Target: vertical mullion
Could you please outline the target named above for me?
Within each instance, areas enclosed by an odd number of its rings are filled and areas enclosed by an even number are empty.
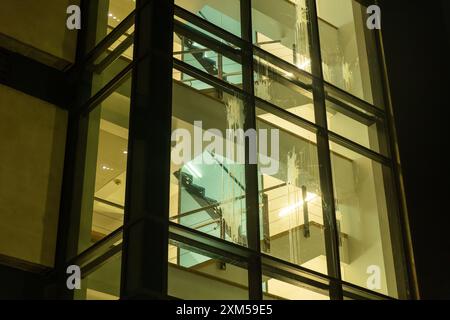
[[[250,164],[250,150],[248,138],[245,143],[245,170],[246,192],[246,210],[247,240],[248,246],[254,253],[248,262],[248,275],[249,299],[254,300],[262,300],[262,274],[261,267],[259,213],[258,172],[257,164]],[[243,70],[243,89],[248,95],[244,98],[245,118],[244,131],[252,129],[256,130],[256,118],[254,92],[252,38],[252,29],[251,0],[240,0],[241,18],[241,36],[245,41],[245,45],[242,49],[243,61],[242,66]]]
[[[396,221],[393,229],[402,234],[399,240],[400,246],[396,241],[392,240],[392,245],[396,245],[398,248],[397,252],[404,252],[401,259],[397,259],[400,271],[396,271],[397,283],[402,286],[399,296],[400,299],[420,299],[420,295],[418,289],[418,284],[417,275],[414,267],[415,263],[408,217],[406,199],[403,181],[401,162],[398,146],[398,141],[397,132],[394,119],[394,111],[390,93],[390,89],[385,57],[381,30],[375,33],[376,52],[377,50],[380,68],[383,97],[383,103],[386,115],[385,117],[388,146],[391,158],[391,170],[394,187],[395,200],[398,204],[398,209],[396,215]],[[406,269],[406,279],[398,276]],[[403,267],[402,264],[406,259],[407,263]],[[405,285],[401,284],[406,281]],[[377,5],[379,1],[375,1]]]
[[[77,107],[90,98],[92,82],[92,73],[84,69],[74,68],[68,74],[68,83],[75,88],[73,102],[69,106],[63,177],[61,192],[57,239],[55,254],[55,267],[57,278],[56,290],[52,289],[48,290],[51,297],[61,299],[73,299],[75,293],[66,288],[66,271],[67,261],[76,256],[78,252],[79,226],[81,214],[81,193],[84,177],[84,170],[87,135],[88,119],[80,116]],[[81,0],[81,6],[83,27],[78,34],[76,53],[76,66],[80,65],[88,52],[95,44],[98,9],[98,4],[88,0]]]
[[[330,298],[336,300],[342,300],[343,298],[341,279],[339,251],[339,238],[335,210],[335,204],[333,188],[331,159],[326,114],[326,107],[324,83],[322,68],[322,61],[320,47],[320,41],[318,21],[316,4],[316,0],[307,0],[310,46],[311,64],[313,79],[313,85],[314,107],[316,122],[319,128],[317,135],[317,142],[320,177],[324,223],[324,230],[328,275],[336,280],[331,280],[330,287]]]
[[[130,117],[124,230],[123,239],[121,297],[125,299],[147,298],[154,299],[163,299],[167,297],[169,201],[170,181],[170,145],[172,85],[173,12],[174,8],[173,0],[138,0],[136,12],[134,59],[135,66],[133,72]]]

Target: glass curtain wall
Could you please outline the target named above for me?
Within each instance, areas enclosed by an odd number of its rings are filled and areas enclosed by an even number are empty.
[[[168,291],[160,294],[183,299],[295,299],[299,300],[408,298],[408,289],[397,196],[384,103],[375,33],[365,28],[365,7],[355,0],[343,0],[339,7],[334,0],[200,0],[192,1],[176,0],[173,33],[171,163],[167,178],[170,182],[169,243],[167,250]],[[96,6],[98,35],[84,62],[89,80],[79,104],[83,142],[80,152],[78,202],[77,260],[84,268],[84,290],[77,299],[119,298],[126,178],[129,123],[131,109],[134,36],[134,0],[109,0]]]
[[[71,230],[68,236],[73,242],[68,254],[70,264],[80,265],[82,278],[80,290],[75,290],[72,298],[92,300],[116,300],[120,297],[121,272],[122,228],[124,221],[125,196],[128,150],[129,126],[131,99],[131,76],[133,68],[134,28],[134,11],[136,4],[134,0],[101,0],[84,7],[97,18],[88,22],[89,36],[84,41],[87,49],[79,67],[83,70],[82,79],[77,88],[78,92],[77,108],[74,115],[78,124],[78,140],[73,199],[79,205],[73,205],[72,214]]]
[[[345,283],[364,292],[373,292],[392,297],[405,297],[405,274],[401,243],[396,235],[399,231],[398,211],[383,102],[379,67],[374,34],[365,27],[365,7],[355,0],[345,0],[341,7],[336,1],[282,0],[271,1],[253,0],[242,5],[237,1],[199,1],[176,1],[174,44],[172,143],[170,221],[204,235],[247,247],[251,228],[247,203],[253,188],[257,187],[259,210],[259,229],[260,256],[334,279],[337,272],[328,270],[336,257],[331,240],[335,237],[338,254],[338,283]],[[247,129],[246,123],[253,123],[259,139],[268,141],[267,150],[256,149],[258,185],[251,185],[245,173],[253,167],[238,163],[227,154],[227,143],[236,144],[236,140],[227,138],[226,132],[234,125]],[[263,297],[287,299],[330,299],[329,289],[296,287],[295,282],[275,273],[263,272],[261,279]],[[212,266],[221,276],[214,275],[214,281],[221,281],[229,275],[215,259],[172,245],[169,262],[194,274],[205,265]],[[251,19],[251,38],[246,38],[242,28],[246,19]],[[252,78],[244,75],[250,61],[245,59],[247,53],[253,57]],[[330,204],[324,199],[333,199],[333,217],[326,217]],[[313,66],[321,65],[322,73],[312,75]],[[325,198],[321,189],[327,184],[332,186],[328,193]],[[174,289],[173,294],[181,299],[186,293]],[[320,173],[328,165],[330,169],[330,177]],[[234,112],[236,122],[230,123],[230,112]],[[169,272],[169,284],[177,277]],[[326,138],[326,146],[317,141]],[[323,90],[323,99],[317,90]],[[313,46],[320,41],[321,47]]]

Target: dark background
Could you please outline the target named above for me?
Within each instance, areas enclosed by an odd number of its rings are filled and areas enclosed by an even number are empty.
[[[420,290],[422,299],[450,299],[450,216],[449,169],[450,161],[448,156],[450,123],[448,116],[450,105],[450,69],[449,65],[450,55],[449,47],[450,37],[450,0],[407,1],[403,0],[379,0],[382,14],[382,28],[385,51],[397,128],[413,244]]]

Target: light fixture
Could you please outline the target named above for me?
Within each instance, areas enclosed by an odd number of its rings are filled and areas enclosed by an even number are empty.
[[[296,209],[303,206],[303,200],[300,200],[300,201],[294,204],[288,206],[280,210],[278,215],[280,216],[278,217],[285,217],[289,215]],[[305,200],[306,200],[307,203],[312,201],[313,200],[318,197],[316,194],[308,192]]]

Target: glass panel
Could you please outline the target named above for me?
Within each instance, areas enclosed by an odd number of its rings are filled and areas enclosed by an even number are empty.
[[[231,130],[235,128],[242,128],[244,119],[243,102],[237,97],[197,80],[190,82],[191,86],[187,86],[183,81],[173,80],[172,119],[172,143],[170,220],[208,234],[243,245],[247,244],[246,233],[245,187],[245,147],[239,138],[239,130]],[[173,76],[178,77],[176,71]]]
[[[300,69],[310,72],[311,66],[308,31],[308,15],[305,0],[274,0],[270,1],[264,0],[252,0],[252,24],[254,33],[253,42],[258,46],[276,56],[296,66]]]
[[[133,26],[127,31],[103,53],[96,59],[91,68],[93,72],[93,77],[91,93],[91,97],[95,95],[100,90],[132,62],[134,46],[133,42],[134,40],[134,26]]]
[[[204,72],[235,85],[242,86],[242,68],[241,64],[233,59],[233,57],[228,57],[194,41],[187,37],[180,34],[174,33],[174,57]],[[189,77],[185,78],[184,75],[181,75],[181,80],[191,79]]]
[[[107,262],[100,267],[81,281],[81,290],[75,290],[75,300],[118,300],[120,296],[121,270],[121,253],[119,253],[110,258]]]
[[[388,154],[384,121],[378,117],[371,114],[355,110],[338,102],[334,103],[326,100],[328,126],[329,130],[338,134],[363,146],[376,152],[386,155]]]
[[[124,205],[126,178],[127,155],[131,80],[125,82],[90,113],[86,151],[86,158],[80,227],[79,252],[87,248],[92,244],[101,239],[123,225]]]
[[[207,21],[218,26],[231,33],[237,36],[241,36],[240,15],[240,0],[203,0],[199,1],[185,0],[175,0],[175,4],[206,20]]]
[[[336,214],[340,231],[340,248],[342,275],[343,280],[384,294],[396,297],[398,290],[396,277],[401,276],[395,272],[394,264],[397,259],[401,259],[401,251],[394,251],[393,245],[397,240],[391,232],[392,217],[398,215],[395,202],[393,198],[394,191],[390,178],[390,170],[383,165],[334,143],[330,143],[335,199],[336,197]]]
[[[312,97],[312,93],[305,89],[306,84],[302,87],[299,83],[293,80],[293,75],[259,57],[255,57],[256,66],[255,71],[255,96],[267,101],[311,122],[315,121],[314,107]]]
[[[98,5],[97,26],[96,30],[97,34],[95,44],[96,45],[102,40],[115,28],[134,10],[136,5],[135,0],[97,0]]]
[[[366,27],[366,8],[354,0],[317,0],[317,6],[319,21],[319,28],[323,65],[323,71],[325,80],[342,89],[370,103],[381,107],[381,82],[374,33]]]
[[[327,291],[317,288],[306,285],[290,279],[281,280],[281,277],[274,275],[269,275],[263,272],[263,283],[262,287],[263,291],[263,300],[328,300],[330,299]]]
[[[209,254],[202,251],[201,253],[194,248],[188,247],[183,244],[172,243],[169,247],[168,293],[170,296],[187,300],[248,300],[248,272],[246,268],[242,266],[238,266],[220,258],[214,258]]]
[[[290,122],[257,108],[257,127],[261,138],[261,130],[269,131],[272,136],[278,132],[279,140],[272,141],[270,154],[263,161],[272,163],[270,167],[259,165],[260,177],[260,202],[262,206],[261,221],[262,250],[273,256],[325,274],[327,273],[326,256],[324,241],[324,231],[322,211],[322,202],[319,177],[316,140],[315,134]],[[274,142],[279,144],[277,148]]]

